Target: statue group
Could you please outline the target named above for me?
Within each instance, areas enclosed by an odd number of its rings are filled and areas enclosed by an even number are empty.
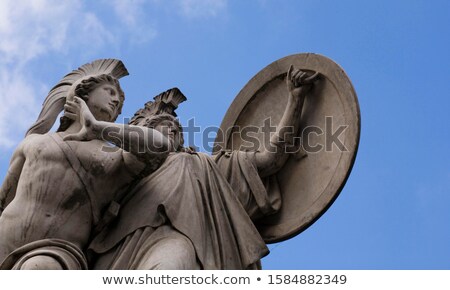
[[[259,125],[268,118],[277,124],[268,136],[258,137],[261,143],[243,151],[246,136],[226,133],[218,136],[213,154],[209,155],[184,146],[182,127],[174,110],[186,99],[179,89],[171,89],[157,96],[136,113],[128,125],[115,123],[125,99],[118,79],[129,74],[123,63],[114,59],[103,59],[84,65],[68,74],[49,92],[39,116],[13,154],[9,168],[0,190],[0,269],[210,269],[261,269],[260,259],[269,253],[266,243],[279,241],[292,237],[305,229],[324,213],[340,192],[349,174],[355,158],[359,137],[359,110],[353,88],[342,70],[330,60],[318,55],[298,54],[279,60],[258,74],[240,93],[225,116],[221,129],[227,133],[229,127]],[[305,132],[309,123],[322,122],[327,115],[326,110],[340,117],[346,129],[342,138],[343,150],[308,151],[295,140],[314,141],[311,132]],[[60,125],[56,132],[50,132],[61,111]],[[273,107],[272,112],[263,106]]]

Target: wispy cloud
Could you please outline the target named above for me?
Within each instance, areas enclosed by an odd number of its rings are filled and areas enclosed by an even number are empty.
[[[74,16],[80,9],[80,5],[79,1],[55,1],[49,0],[27,1],[18,1],[6,0],[0,2],[0,50],[1,54],[0,61],[3,63],[24,63],[50,51],[56,51],[62,48],[66,41],[68,27]]]
[[[36,0],[30,1],[0,0],[0,150],[11,149],[22,139],[24,133],[39,114],[40,105],[52,84],[46,84],[45,80],[48,76],[40,75],[42,62],[49,60],[53,63],[45,63],[52,70],[55,66],[63,64],[72,69],[74,64],[78,67],[80,58],[86,59],[86,55],[96,55],[104,49],[116,49],[123,45],[142,44],[155,38],[157,34],[154,16],[168,11],[161,8],[168,2],[160,0],[113,0],[96,2],[90,5],[82,0]],[[226,10],[227,0],[174,0],[168,5],[184,17],[191,18],[206,18],[218,16]]]
[[[100,19],[92,12],[86,12],[81,14],[82,15],[78,25],[78,29],[80,30],[74,31],[75,39],[71,42],[70,46],[74,46],[80,43],[82,47],[87,47],[91,50],[97,50],[101,48],[106,44],[111,44],[118,40],[114,33],[104,25]]]
[[[43,87],[31,82],[29,77],[25,76],[23,71],[5,71],[5,68],[0,68],[0,104],[0,148],[10,148],[14,146],[18,140],[23,138],[23,129],[30,125],[34,121],[39,104],[36,97],[43,91]]]
[[[33,122],[39,113],[40,106],[46,93],[43,81],[38,74],[30,72],[40,70],[34,65],[41,59],[53,54],[67,55],[74,52],[80,53],[84,50],[95,51],[115,41],[114,35],[93,12],[88,11],[81,0],[69,0],[65,1],[51,0],[18,1],[8,0],[1,0],[0,5],[0,141],[0,149],[7,149],[12,147],[23,138],[24,132]]]
[[[219,14],[224,12],[227,6],[227,0],[178,0],[178,4],[180,8],[183,15],[189,18],[214,17]]]
[[[107,1],[112,5],[117,18],[126,28],[126,32],[132,41],[136,43],[144,43],[156,37],[157,32],[150,17],[149,10],[152,4],[158,4],[157,0],[148,1],[144,0],[130,0],[128,1],[118,0]]]

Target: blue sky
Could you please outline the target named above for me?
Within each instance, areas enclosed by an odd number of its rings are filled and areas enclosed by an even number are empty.
[[[56,0],[18,1],[3,0],[0,4],[0,177],[4,178],[13,149],[36,118],[48,90],[67,73],[78,66],[98,58],[120,58],[131,73],[120,81],[127,97],[122,117],[129,117],[145,102],[166,89],[178,86],[189,99],[177,110],[181,121],[195,117],[196,124],[203,127],[219,125],[228,107],[241,88],[260,70],[273,61],[293,53],[314,52],[328,56],[342,66],[352,81],[359,98],[362,120],[360,147],[354,168],[345,188],[332,207],[313,225],[300,235],[286,242],[270,245],[271,253],[263,262],[264,269],[450,269],[450,156],[447,143],[450,139],[448,112],[450,108],[450,1],[299,1],[163,0],[107,1]]]

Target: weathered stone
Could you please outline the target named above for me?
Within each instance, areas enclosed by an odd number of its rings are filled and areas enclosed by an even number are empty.
[[[359,109],[354,91],[343,71],[332,61],[318,55],[300,54],[277,60],[253,78],[240,93],[225,116],[212,157],[183,146],[182,128],[174,110],[187,98],[177,89],[168,90],[146,104],[127,125],[113,123],[119,114],[124,97],[117,80],[128,72],[118,60],[100,60],[85,65],[69,74],[51,90],[44,104],[42,113],[12,157],[10,169],[0,190],[0,222],[0,262],[3,269],[259,269],[261,257],[268,254],[266,243],[283,240],[297,234],[319,218],[335,199],[344,185],[353,164],[359,139]],[[57,133],[47,133],[64,107],[64,115]]]

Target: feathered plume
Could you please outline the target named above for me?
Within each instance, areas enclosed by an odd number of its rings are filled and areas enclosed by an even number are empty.
[[[175,111],[180,103],[184,102],[187,98],[183,94],[178,88],[172,88],[154,97],[154,101],[150,101],[145,104],[144,108],[138,110],[128,124],[137,125],[141,119],[161,114],[170,114],[176,117],[177,115]]]
[[[45,100],[40,114],[37,120],[30,128],[27,132],[26,137],[30,134],[45,134],[52,128],[60,112],[62,112],[68,95],[74,90],[75,86],[81,82],[81,80],[94,76],[105,74],[108,74],[118,79],[129,74],[122,61],[115,59],[100,59],[84,65],[68,74],[57,84],[51,89]]]

